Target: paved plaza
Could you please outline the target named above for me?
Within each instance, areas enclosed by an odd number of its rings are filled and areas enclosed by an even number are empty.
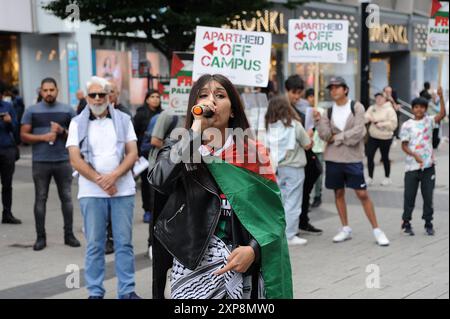
[[[340,226],[331,191],[325,190],[323,206],[310,212],[313,225],[325,231],[321,236],[304,236],[309,240],[308,245],[290,248],[295,298],[307,299],[318,298],[449,298],[449,142],[443,142],[437,154],[437,183],[434,200],[436,236],[425,237],[421,217],[422,200],[419,191],[412,223],[416,231],[416,237],[405,237],[400,231],[403,189],[403,155],[398,142],[391,151],[393,185],[386,187],[374,185],[369,190],[375,205],[380,225],[391,241],[390,247],[378,247],[375,243],[369,224],[359,203],[350,189],[347,193],[350,223],[353,229],[353,239],[342,244],[333,244],[332,239]],[[34,191],[31,175],[31,148],[22,148],[22,159],[17,163],[14,184],[14,199],[13,208],[15,216],[22,219],[23,225],[0,225],[0,298],[86,298],[88,294],[84,286],[83,271],[84,254],[86,246],[82,231],[82,222],[76,194],[77,189],[75,180],[73,189],[75,234],[82,243],[82,248],[71,248],[63,244],[62,216],[55,186],[52,185],[47,205],[46,227],[47,231],[47,248],[39,252],[32,251],[35,235],[33,211]],[[148,226],[142,222],[141,198],[138,192],[135,211],[134,242],[136,261],[136,292],[145,298],[151,298],[151,262],[146,255]],[[114,256],[110,255],[106,257],[107,271],[105,280],[106,298],[116,298],[116,278],[114,274]],[[68,265],[74,265],[80,269],[80,288],[67,289],[66,281],[71,281]],[[379,162],[375,171],[375,181],[379,184],[384,176],[382,167]]]

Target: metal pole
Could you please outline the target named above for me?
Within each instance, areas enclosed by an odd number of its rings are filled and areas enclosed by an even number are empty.
[[[320,74],[319,69],[319,64],[320,63],[316,62],[315,67],[314,86],[314,108],[316,108],[318,107],[319,97],[319,78]]]
[[[360,95],[360,100],[367,110],[370,103],[369,92],[370,86],[369,82],[370,70],[370,52],[369,33],[369,29],[366,22],[368,15],[367,8],[370,3],[370,0],[360,0],[361,4],[361,33],[360,40],[361,38],[360,51],[360,75],[361,80]]]

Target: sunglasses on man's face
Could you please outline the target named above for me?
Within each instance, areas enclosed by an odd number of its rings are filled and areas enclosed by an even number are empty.
[[[97,98],[97,95],[99,98],[103,98],[102,99],[106,97],[107,93],[89,93],[88,96],[93,99]]]

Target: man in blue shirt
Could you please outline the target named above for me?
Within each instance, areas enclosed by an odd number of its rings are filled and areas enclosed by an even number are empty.
[[[0,82],[0,176],[2,187],[2,203],[3,207],[2,216],[2,224],[21,224],[21,221],[13,216],[11,211],[12,203],[12,183],[15,166],[15,162],[17,154],[15,136],[17,136],[18,125],[15,112],[13,106],[9,103],[2,101],[3,95],[6,87]]]
[[[64,244],[73,247],[80,247],[80,243],[73,234],[73,207],[71,194],[72,178],[72,170],[69,160],[69,156],[65,146],[69,124],[71,120],[77,113],[68,105],[57,102],[58,89],[56,82],[53,78],[46,78],[41,81],[40,93],[43,101],[29,107],[25,112],[22,119],[21,136],[23,142],[32,144],[32,171],[35,188],[35,198],[34,211],[37,235],[37,240],[33,247],[34,250],[43,250],[46,246],[45,218],[46,212],[46,205],[51,177],[55,179],[64,219]]]

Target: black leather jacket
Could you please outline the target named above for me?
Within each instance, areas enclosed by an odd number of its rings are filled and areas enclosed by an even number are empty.
[[[149,173],[149,182],[156,190],[169,196],[168,200],[155,224],[154,234],[167,251],[189,269],[194,270],[200,262],[216,229],[220,216],[221,201],[219,188],[211,174],[204,163],[196,164],[187,164],[186,153],[199,155],[198,150],[193,150],[193,145],[200,145],[199,136],[190,131],[188,135],[179,141],[169,140],[159,153],[157,158],[156,165]],[[260,248],[257,242],[242,225],[233,212],[232,225],[232,241],[233,247],[249,245],[255,250],[255,261],[249,271],[259,262],[260,254]]]

